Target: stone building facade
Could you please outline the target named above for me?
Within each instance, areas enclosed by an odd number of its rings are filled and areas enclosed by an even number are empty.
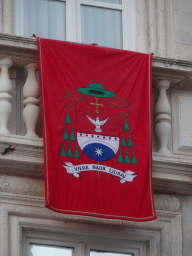
[[[153,88],[153,174],[154,196],[158,220],[150,223],[134,223],[123,221],[112,222],[108,220],[58,214],[49,210],[44,207],[43,154],[43,143],[41,131],[41,124],[37,123],[40,112],[39,87],[36,75],[38,65],[36,39],[32,37],[27,37],[24,31],[26,13],[25,0],[0,0],[0,66],[1,70],[0,81],[0,222],[0,256],[20,256],[30,255],[30,244],[39,244],[72,248],[74,255],[89,256],[91,250],[99,251],[110,251],[129,255],[152,256],[188,256],[192,254],[192,119],[192,0],[122,0],[122,2],[104,1],[73,0],[60,1],[66,4],[66,40],[81,42],[83,38],[81,29],[84,23],[79,25],[82,5],[114,10],[122,11],[122,48],[147,53],[154,52],[152,68]],[[26,14],[31,14],[29,8]]]

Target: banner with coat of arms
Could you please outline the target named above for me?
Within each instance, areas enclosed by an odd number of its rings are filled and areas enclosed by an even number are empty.
[[[132,221],[149,221],[157,218],[155,213],[152,190],[151,130],[151,55],[116,49],[38,38],[38,50],[41,93],[41,102],[44,137],[45,193],[46,207],[60,213],[91,216],[102,218],[118,219]]]

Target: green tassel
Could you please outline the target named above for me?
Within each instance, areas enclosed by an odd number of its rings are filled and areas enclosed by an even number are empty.
[[[123,158],[121,154],[121,150],[119,153],[118,162],[123,163]]]
[[[133,147],[133,142],[132,144],[131,136],[129,136],[128,148],[129,147]]]
[[[127,118],[124,126],[124,129],[125,131],[129,131],[129,126],[127,120]]]
[[[78,151],[78,147],[76,145],[76,149],[74,157],[76,158],[80,158],[79,152]]]
[[[68,140],[68,135],[65,127],[65,133],[64,131],[63,138],[64,140]]]
[[[125,158],[124,163],[130,163],[130,160],[128,156],[128,152],[126,150],[126,154]]]
[[[62,150],[61,148],[60,156],[66,156],[65,149],[64,151],[64,146],[62,144]]]
[[[71,123],[70,115],[69,117],[69,112],[67,110],[66,123],[69,124]]]
[[[69,148],[67,156],[69,157],[73,157],[70,145],[69,144]]]
[[[70,139],[71,141],[75,141],[75,136],[73,130],[73,128],[70,136]]]
[[[126,144],[125,139],[124,140],[124,135],[121,136],[123,137],[121,142],[121,146],[124,146],[125,148]]]
[[[135,153],[133,153],[132,164],[137,164],[137,159],[136,161]]]

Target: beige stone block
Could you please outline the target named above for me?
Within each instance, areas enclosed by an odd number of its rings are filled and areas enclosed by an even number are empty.
[[[173,58],[175,58],[181,60],[185,60],[192,61],[192,45],[184,45],[180,44],[176,44],[174,45]]]
[[[192,23],[192,13],[184,11],[177,11],[175,12],[174,13],[174,41],[181,44],[188,45],[192,45],[192,35],[191,31]]]
[[[173,9],[173,11],[180,11],[178,10],[183,11],[192,12],[192,1],[190,0],[173,0],[173,5],[172,3]]]

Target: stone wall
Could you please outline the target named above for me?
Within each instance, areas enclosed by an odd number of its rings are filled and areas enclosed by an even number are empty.
[[[174,58],[189,60],[192,60],[192,31],[191,33],[192,25],[192,1],[190,0],[173,0],[172,9],[173,7],[173,17],[174,47]]]

